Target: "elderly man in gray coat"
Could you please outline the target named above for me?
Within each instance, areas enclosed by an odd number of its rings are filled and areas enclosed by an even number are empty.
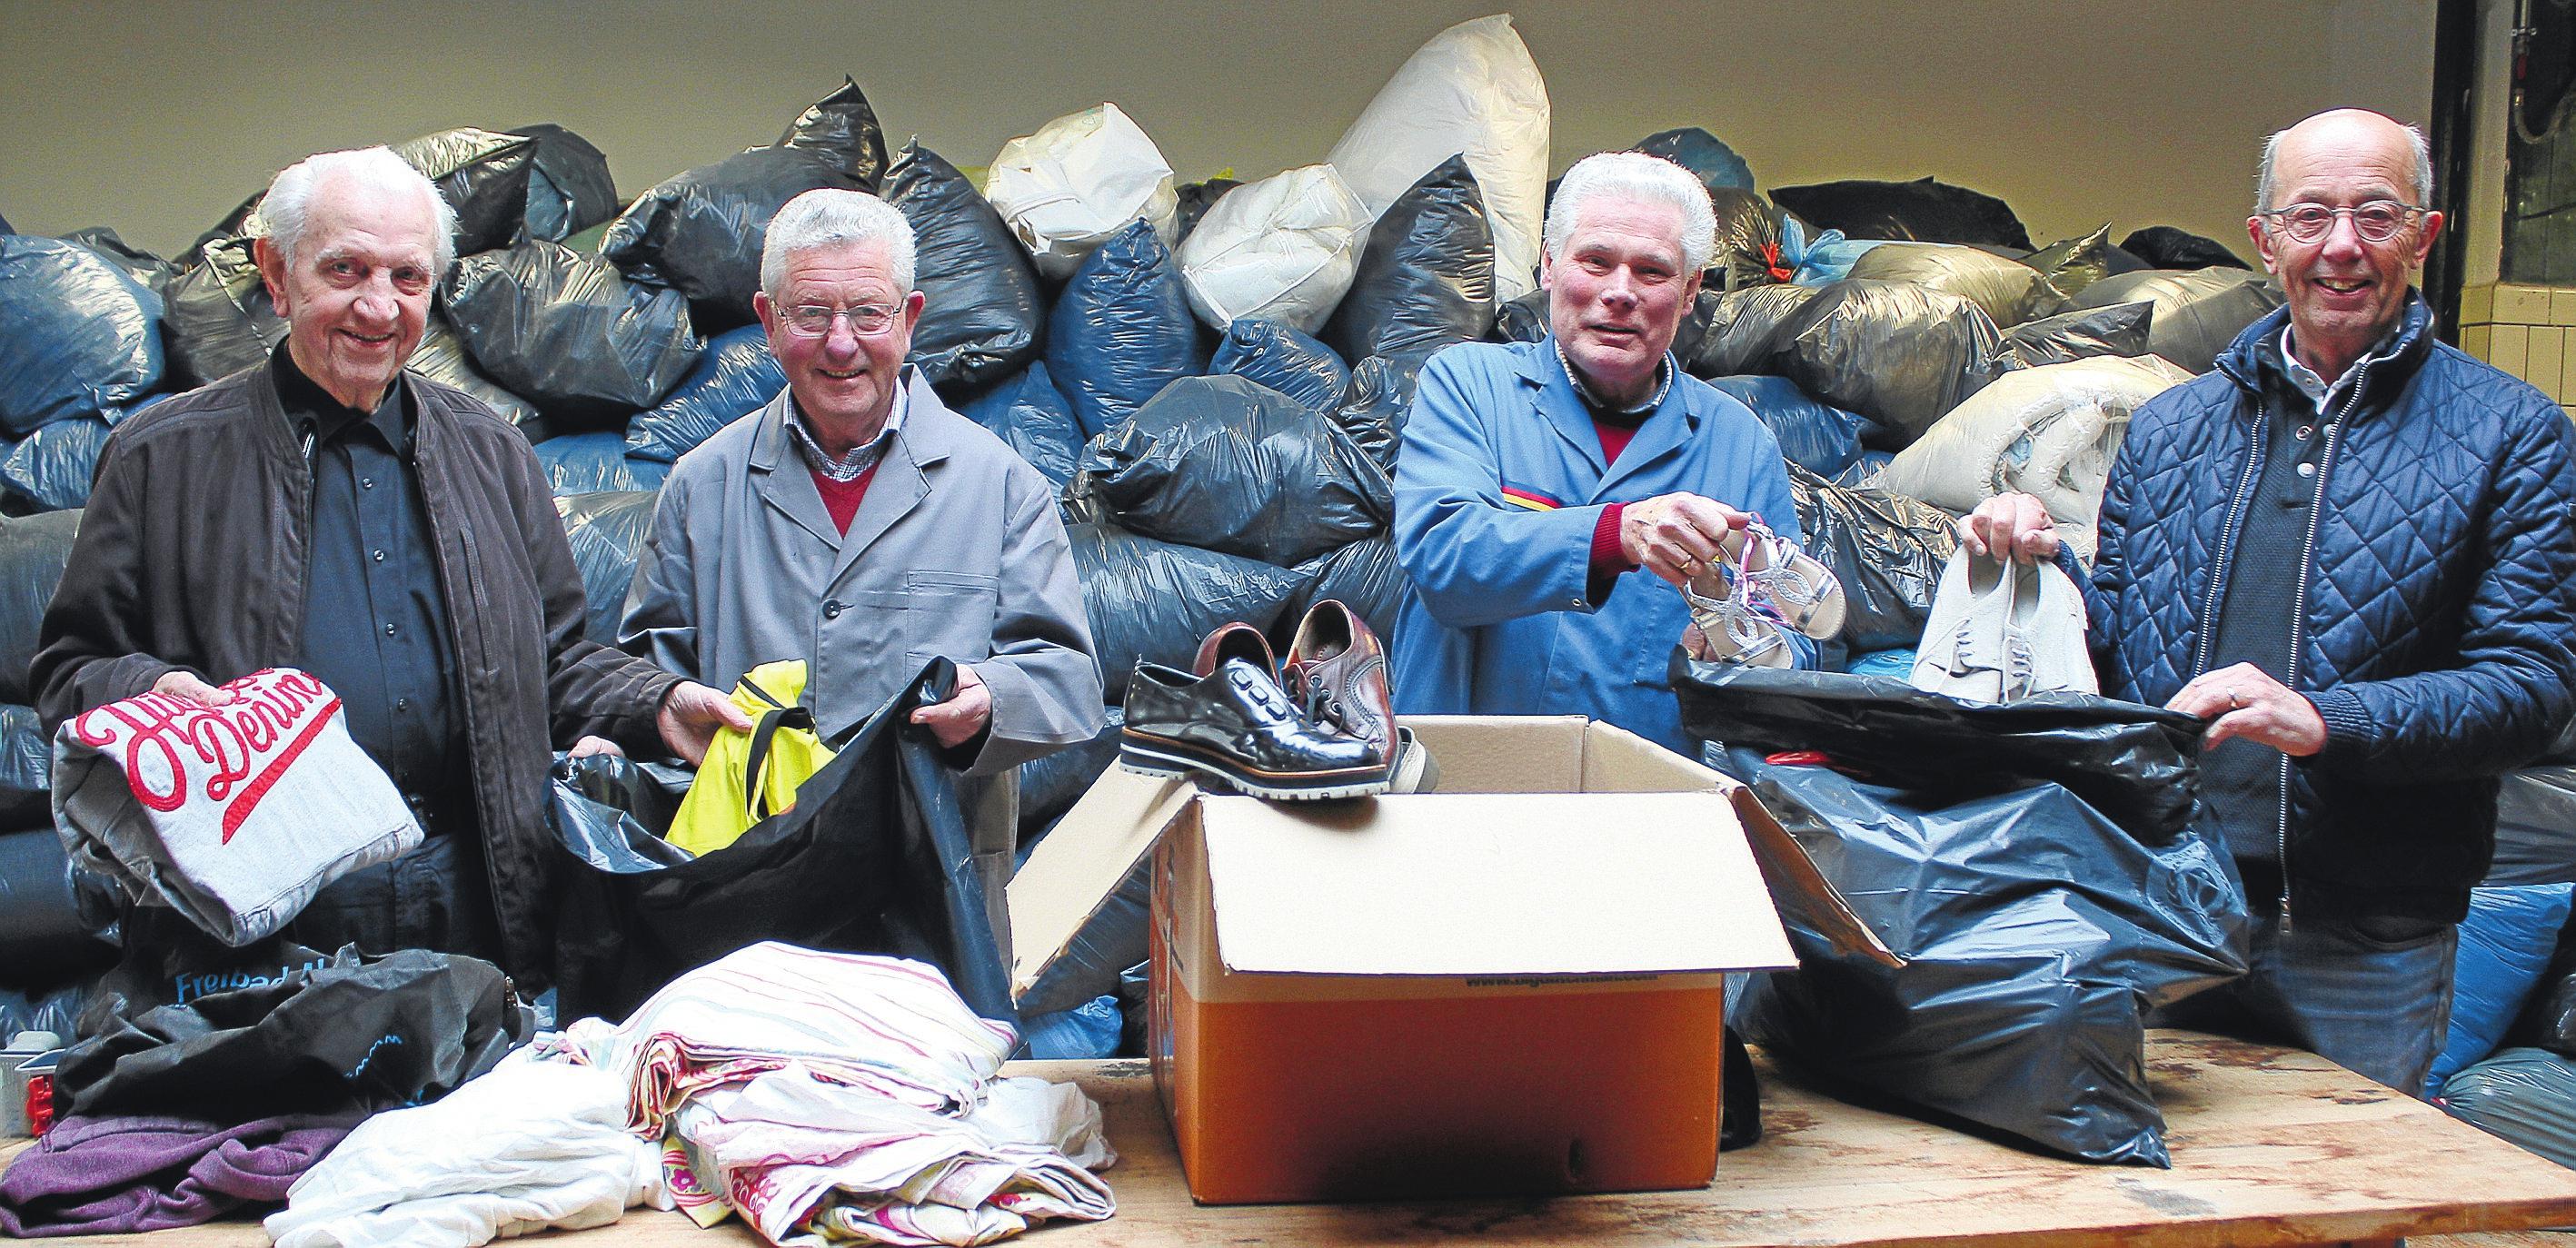
[[[755,307],[789,388],[680,459],[663,489],[620,633],[623,646],[673,672],[725,688],[762,662],[803,658],[809,669],[807,701],[825,738],[866,719],[939,655],[960,665],[956,696],[911,714],[946,746],[971,751],[970,775],[991,775],[1098,733],[1104,692],[1075,565],[1049,482],[996,437],[948,408],[905,359],[925,298],[914,286],[915,242],[898,210],[863,192],[825,188],[797,196],[769,225]]]

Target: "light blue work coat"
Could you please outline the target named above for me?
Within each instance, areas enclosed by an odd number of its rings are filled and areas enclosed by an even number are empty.
[[[1395,481],[1394,542],[1413,589],[1402,610],[1393,645],[1394,696],[1399,713],[1582,714],[1613,723],[1695,758],[1698,746],[1684,739],[1666,665],[1690,617],[1677,589],[1641,568],[1623,573],[1599,605],[1587,598],[1592,537],[1604,507],[1685,490],[1760,516],[1776,533],[1800,540],[1785,464],[1773,434],[1741,402],[1691,377],[1680,375],[1613,466],[1606,465],[1597,432],[1550,339],[1532,343],[1459,345],[1428,361],[1406,424]],[[1814,666],[1813,643],[1793,637],[1800,667]]]

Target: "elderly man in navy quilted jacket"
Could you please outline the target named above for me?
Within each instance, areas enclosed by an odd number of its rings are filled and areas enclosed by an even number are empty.
[[[2492,855],[2498,775],[2538,755],[2576,707],[2576,467],[2568,418],[2540,391],[2436,340],[2428,306],[2409,284],[2440,229],[2422,134],[2375,113],[2339,109],[2278,133],[2265,148],[2251,238],[2288,302],[2241,333],[2210,373],[2169,391],[2135,414],[2102,504],[2099,558],[2086,585],[2091,644],[2105,692],[2205,718],[2197,826],[2230,850],[2256,917],[2248,977],[2180,1004],[2166,1022],[2293,1043],[2416,1096],[2446,1032],[2457,924]],[[1991,498],[1963,526],[1971,550],[2067,561],[2036,499]]]

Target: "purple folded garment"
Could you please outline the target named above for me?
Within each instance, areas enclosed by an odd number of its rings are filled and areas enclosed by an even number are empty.
[[[292,1182],[328,1154],[365,1115],[354,1110],[339,1114],[278,1116],[237,1125],[170,1117],[65,1117],[0,1174],[0,1235],[23,1237],[140,1232],[199,1225],[249,1203],[281,1204]]]

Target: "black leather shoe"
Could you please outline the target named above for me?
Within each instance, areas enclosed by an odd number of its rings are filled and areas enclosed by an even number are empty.
[[[1369,796],[1385,792],[1389,782],[1387,759],[1373,744],[1317,727],[1291,704],[1270,675],[1241,659],[1226,659],[1204,678],[1149,662],[1137,663],[1126,692],[1119,760],[1125,770],[1167,778],[1194,773],[1215,779],[1253,796],[1277,800],[1315,800]]]

